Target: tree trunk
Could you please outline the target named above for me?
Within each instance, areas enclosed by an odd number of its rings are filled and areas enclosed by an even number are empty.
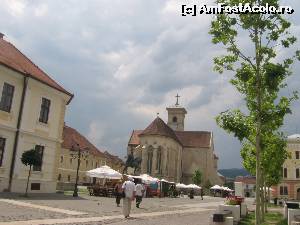
[[[28,189],[29,183],[29,179],[31,175],[31,171],[32,165],[30,165],[30,167],[28,175],[26,189],[25,195],[27,198],[28,194]]]
[[[262,168],[261,182],[260,180],[261,190],[261,222],[264,222],[265,220],[265,197],[264,176],[264,171]]]
[[[260,46],[258,30],[256,27],[255,32],[255,36],[256,42],[255,40],[256,66],[256,88],[257,94],[256,98],[257,104],[257,110],[256,137],[256,144],[255,142],[256,148],[256,206],[255,225],[260,225],[261,223],[261,215],[260,211],[261,203],[260,193],[261,187],[261,137],[262,127],[261,114],[262,100],[261,79],[260,64],[261,60],[260,55]]]
[[[261,217],[260,208],[261,204],[260,191],[260,180],[261,176],[260,165],[260,134],[259,136],[257,132],[256,141],[256,211],[255,216],[256,220],[255,223],[256,225],[260,225],[261,223]]]

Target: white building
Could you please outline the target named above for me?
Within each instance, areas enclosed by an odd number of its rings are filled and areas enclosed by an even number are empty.
[[[282,173],[283,177],[281,182],[279,185],[272,187],[274,190],[274,195],[279,198],[283,198],[295,200],[300,200],[300,134],[296,134],[288,136],[287,141],[287,150],[290,156],[290,158],[286,159],[283,165],[283,169]]]
[[[62,135],[66,106],[71,100],[73,96],[45,73],[10,43],[5,40],[0,32],[0,191],[24,192],[29,168],[23,165],[20,160],[23,152],[34,148],[38,150],[42,159],[41,165],[33,168],[33,170],[29,187],[29,192],[48,193],[56,191],[56,180],[58,157],[59,150],[62,142]]]

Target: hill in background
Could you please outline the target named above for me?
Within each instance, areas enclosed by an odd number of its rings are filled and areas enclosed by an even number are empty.
[[[238,176],[250,176],[250,173],[246,170],[243,168],[234,168],[230,169],[222,169],[218,170],[219,173],[224,176],[228,178],[234,178]]]

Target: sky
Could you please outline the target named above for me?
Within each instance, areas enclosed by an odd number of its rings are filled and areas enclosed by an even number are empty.
[[[216,153],[219,157],[219,168],[241,168],[240,144],[233,136],[228,134],[216,125],[215,118],[219,113],[230,108],[244,107],[242,97],[229,82],[232,75],[226,72],[222,76],[213,71],[213,58],[225,52],[221,45],[213,45],[208,33],[212,17],[203,15],[194,17],[181,17],[181,5],[193,1],[179,0],[63,0],[0,0],[0,32],[5,33],[5,39],[12,43],[60,84],[75,95],[67,110],[65,121],[67,125],[76,129],[84,135],[101,150],[106,150],[123,158],[126,154],[127,144],[133,129],[145,129],[156,117],[157,113],[167,122],[166,106],[174,105],[176,93],[180,95],[179,103],[188,111],[185,122],[185,130],[204,130],[213,132]],[[293,114],[287,116],[283,130],[288,135],[300,132],[300,100],[292,104]],[[286,0],[281,5],[291,5],[295,10],[295,14],[287,16],[292,23],[291,31],[300,38],[300,1]],[[299,63],[293,66],[294,75],[288,78],[288,88],[281,93],[288,95],[294,90],[300,90]],[[243,48],[251,48],[251,43],[241,40]],[[279,55],[283,57],[291,52],[280,50]],[[194,2],[213,4],[208,0],[200,0]],[[299,41],[295,47],[300,48]]]

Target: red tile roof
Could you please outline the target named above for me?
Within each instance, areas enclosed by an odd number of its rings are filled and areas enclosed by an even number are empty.
[[[211,147],[212,132],[202,131],[175,131],[175,133],[185,148],[186,147],[196,147],[207,148]]]
[[[49,86],[70,96],[73,97],[73,94],[70,93],[61,86],[43,71],[37,66],[27,57],[21,52],[13,45],[2,38],[0,36],[0,64],[1,64],[24,75],[26,75],[43,83]]]
[[[181,143],[180,141],[174,132],[161,118],[157,117],[140,135],[138,136],[151,135],[156,135],[165,136],[173,139],[179,143],[180,145]]]
[[[80,149],[85,150],[83,149],[88,148],[88,150],[91,154],[104,157],[105,159],[106,157],[104,153],[103,153],[96,147],[91,143],[82,135],[76,130],[75,129],[65,125],[63,131],[63,139],[62,148],[70,149],[77,144],[79,144]]]
[[[247,176],[245,177],[241,176],[237,176],[235,180],[235,182],[242,182],[246,184],[256,184],[256,179],[255,177]]]
[[[133,130],[131,136],[129,140],[128,145],[133,145],[135,146],[140,144],[140,142],[139,135],[144,131],[142,130]]]
[[[133,145],[135,146],[140,144],[140,135],[159,135],[166,136],[170,137],[174,139],[185,147],[196,147],[207,148],[211,147],[212,133],[207,131],[173,131],[168,125],[164,123],[164,121],[159,118],[157,118],[144,130],[133,130],[133,131],[129,140],[128,145]]]
[[[115,163],[119,163],[123,165],[124,165],[124,161],[117,156],[113,155],[106,151],[104,153],[107,157],[108,158],[112,160],[110,161],[113,161]]]

